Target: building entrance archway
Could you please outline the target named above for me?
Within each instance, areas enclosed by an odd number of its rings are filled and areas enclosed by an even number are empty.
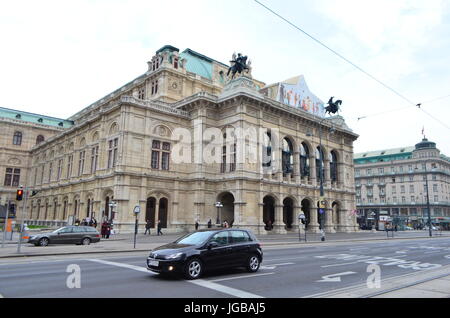
[[[263,199],[263,221],[265,225],[265,229],[269,231],[271,231],[275,222],[275,199],[271,196],[265,196]]]
[[[288,197],[283,200],[283,222],[285,223],[286,227],[286,229],[292,229],[292,226],[294,218],[294,201],[290,198]]]
[[[311,221],[311,213],[310,208],[311,210],[311,204],[310,200],[306,199],[303,199],[301,202],[301,211],[305,214],[306,224],[306,229],[308,229],[308,227]]]
[[[228,192],[227,192],[220,194],[218,197],[218,202],[221,202],[223,206],[219,212],[220,223],[222,224],[225,220],[231,226],[233,225],[234,221],[234,205],[235,199],[232,193]]]

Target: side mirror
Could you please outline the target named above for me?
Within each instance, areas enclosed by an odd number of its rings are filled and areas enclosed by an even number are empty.
[[[219,245],[216,241],[212,241],[207,244],[207,248],[210,249],[218,247]]]

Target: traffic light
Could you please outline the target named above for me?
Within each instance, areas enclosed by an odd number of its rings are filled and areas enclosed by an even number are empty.
[[[16,199],[17,201],[21,201],[23,196],[23,189],[18,189],[16,195]]]

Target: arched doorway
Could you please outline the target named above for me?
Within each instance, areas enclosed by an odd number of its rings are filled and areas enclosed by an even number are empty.
[[[265,225],[266,230],[272,230],[273,225],[275,222],[275,200],[273,197],[269,196],[265,196],[263,199],[263,221]],[[269,225],[269,220],[271,225],[272,226],[267,226]]]
[[[147,198],[146,209],[146,213],[145,218],[146,222],[149,221],[150,221],[150,227],[153,228],[155,227],[155,220],[156,202],[156,198],[152,197],[148,197],[150,198]]]
[[[229,192],[227,192],[222,194],[218,196],[218,201],[222,203],[223,207],[222,207],[219,215],[221,224],[225,221],[231,226],[233,225],[234,221],[234,202],[235,200],[233,194]]]
[[[307,199],[303,199],[301,202],[301,211],[305,214],[306,222],[306,229],[308,229],[308,227],[311,221],[311,216],[310,218],[311,213],[310,212],[311,204],[309,200]]]
[[[283,222],[285,223],[286,227],[286,229],[292,229],[292,226],[294,218],[293,213],[294,215],[294,201],[290,198],[288,197],[283,200]]]
[[[159,201],[159,207],[158,216],[158,220],[160,220],[162,229],[163,228],[167,228],[168,210],[168,199],[166,198],[161,198]]]

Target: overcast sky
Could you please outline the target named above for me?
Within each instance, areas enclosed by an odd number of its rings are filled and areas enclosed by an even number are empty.
[[[2,43],[0,54],[0,106],[62,118],[67,118],[138,76],[146,72],[147,63],[157,50],[168,43],[182,50],[189,48],[227,64],[233,52],[242,52],[252,60],[253,76],[268,84],[303,74],[312,92],[326,102],[332,95],[343,101],[341,113],[352,130],[360,136],[354,145],[357,152],[414,145],[421,140],[423,126],[427,138],[435,142],[442,153],[450,157],[450,98],[435,99],[450,95],[450,2],[446,0],[363,0],[259,0],[327,45],[414,103],[419,103],[434,119],[356,69],[262,7],[253,0],[180,0],[162,1],[140,0],[14,1],[0,0],[0,32]],[[382,114],[400,108],[404,110]]]

